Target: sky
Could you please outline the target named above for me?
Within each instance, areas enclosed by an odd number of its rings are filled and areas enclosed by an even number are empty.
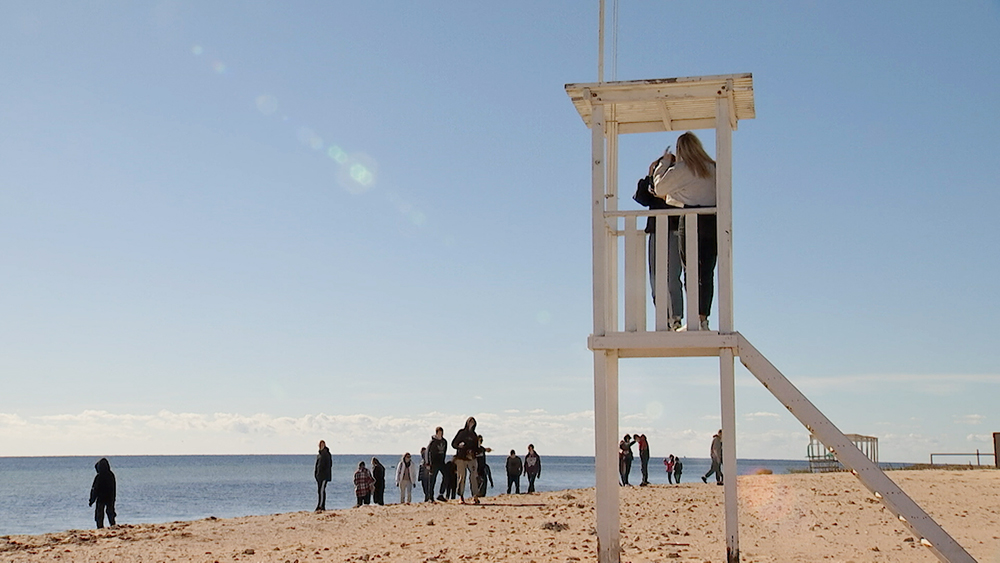
[[[420,449],[438,424],[450,435],[472,414],[488,444],[501,451],[534,443],[541,455],[593,455],[593,355],[585,345],[591,329],[590,134],[564,92],[564,84],[597,81],[598,0],[482,2],[65,2],[4,0],[0,5],[0,371],[0,456],[310,453],[323,438],[335,453],[388,453]],[[878,436],[882,461],[924,462],[932,452],[991,452],[1000,388],[998,306],[1000,179],[1000,2],[716,2],[634,1],[619,5],[617,41],[609,27],[605,78],[623,80],[753,72],[756,119],[741,121],[733,139],[735,327],[845,432]],[[653,456],[705,456],[720,420],[717,359],[623,360],[620,373],[621,431],[648,435]],[[803,459],[809,433],[737,363],[737,451],[740,458]],[[624,194],[678,133],[622,136],[618,178]],[[712,131],[699,133],[714,153]]]

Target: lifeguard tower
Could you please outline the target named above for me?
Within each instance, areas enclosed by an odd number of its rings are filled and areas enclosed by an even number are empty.
[[[732,225],[732,135],[740,120],[755,118],[752,74],[741,74],[608,82],[603,81],[603,45],[597,83],[566,84],[566,91],[592,135],[593,332],[587,342],[594,355],[596,483],[596,510],[599,563],[620,562],[619,486],[616,473],[619,407],[619,360],[628,358],[719,357],[724,471],[731,476],[724,484],[727,563],[739,563],[734,365],[735,357],[850,471],[943,562],[974,563],[974,559],[895,484],[754,347],[733,326]],[[619,209],[618,171],[618,136],[624,134],[713,129],[716,135],[717,208],[627,211]],[[657,299],[651,331],[647,317],[647,284],[646,239],[639,223],[641,217],[680,216],[686,228],[688,331],[667,330],[667,299]],[[698,300],[696,215],[716,213],[718,249],[718,330],[701,331],[691,318],[696,318]],[[656,229],[656,295],[666,295],[666,228]]]

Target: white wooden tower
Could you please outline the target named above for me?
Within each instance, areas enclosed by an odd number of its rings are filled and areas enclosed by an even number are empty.
[[[734,364],[735,357],[815,436],[835,453],[842,464],[848,469],[942,561],[953,563],[974,563],[974,559],[895,484],[733,327],[732,221],[732,134],[741,119],[755,118],[752,75],[744,74],[565,85],[566,91],[592,135],[593,333],[587,342],[594,355],[596,486],[596,507],[599,563],[620,562],[619,488],[617,470],[619,399],[618,367],[620,358],[702,356],[719,358],[723,444],[725,519],[728,563],[739,562]],[[618,170],[618,136],[622,134],[713,129],[716,135],[717,208],[627,211],[619,210]],[[646,240],[640,217],[679,215],[687,228],[686,251],[690,267],[685,267],[689,330],[682,332],[667,330],[667,299],[657,299],[654,319],[647,319]],[[717,214],[718,260],[718,330],[700,331],[695,322],[698,304],[696,214]],[[656,295],[666,295],[666,227],[657,229]]]

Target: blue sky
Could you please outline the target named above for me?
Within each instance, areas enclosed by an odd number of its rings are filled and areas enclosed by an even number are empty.
[[[0,229],[0,455],[309,452],[322,437],[340,454],[418,449],[438,423],[451,433],[469,413],[479,416],[486,439],[501,450],[533,442],[543,454],[592,454],[592,356],[585,346],[591,327],[589,134],[562,88],[565,83],[596,81],[597,2],[440,3],[428,6],[404,2],[109,3],[5,2],[0,6]],[[930,452],[990,450],[1000,383],[997,322],[1000,113],[1000,3],[990,2],[695,3],[636,1],[620,5],[616,76],[620,80],[753,72],[757,119],[742,122],[734,137],[735,326],[845,431],[880,436],[883,460],[924,461]],[[704,457],[719,422],[716,360],[623,361],[621,376],[621,431],[646,432],[654,453]],[[809,438],[797,422],[740,367],[738,371],[738,452],[741,457],[801,458]],[[625,192],[676,134],[623,136],[619,169]]]

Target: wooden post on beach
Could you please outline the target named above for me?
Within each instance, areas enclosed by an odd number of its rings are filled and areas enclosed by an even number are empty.
[[[994,453],[995,467],[1000,469],[1000,432],[993,432],[994,449]]]

